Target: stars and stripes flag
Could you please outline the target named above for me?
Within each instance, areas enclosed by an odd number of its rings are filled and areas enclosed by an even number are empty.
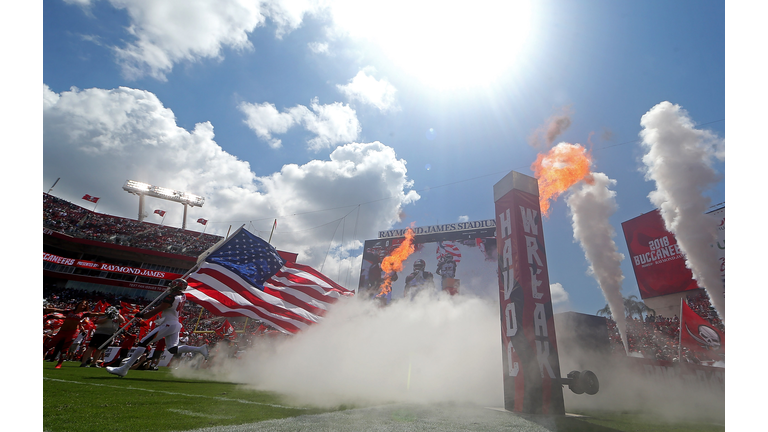
[[[163,210],[156,209],[155,211],[154,209],[154,213],[159,215],[163,218],[166,212]]]
[[[444,256],[449,254],[453,256],[454,262],[458,264],[461,259],[461,253],[458,246],[454,242],[448,241],[438,242],[436,253],[438,261],[442,259]]]
[[[94,197],[87,194],[83,196],[82,199],[89,201],[93,203],[97,203],[100,198],[98,197]]]
[[[330,306],[343,296],[350,296],[355,293],[344,288],[310,267],[284,260],[270,244],[241,227],[230,237],[216,245],[215,249],[199,260],[196,270],[188,276],[187,298],[220,316],[247,316],[261,321],[285,333],[296,333],[321,320]]]

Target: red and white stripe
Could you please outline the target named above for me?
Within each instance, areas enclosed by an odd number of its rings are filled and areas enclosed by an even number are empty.
[[[342,296],[352,295],[354,293],[342,287],[308,266],[289,262],[264,284],[264,292],[252,286],[234,273],[219,265],[205,262],[198,270],[188,277],[188,288],[185,292],[189,299],[222,316],[246,316],[263,321],[286,333],[295,333],[321,320],[329,305],[336,302]]]
[[[438,245],[437,250],[438,259],[439,259],[448,254],[452,255],[455,263],[459,263],[461,259],[461,253],[459,249],[458,245],[452,242],[443,242],[442,246]]]

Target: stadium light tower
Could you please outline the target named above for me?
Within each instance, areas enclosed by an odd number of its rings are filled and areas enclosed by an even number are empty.
[[[199,196],[184,192],[157,186],[153,186],[145,183],[131,180],[127,180],[123,188],[127,192],[139,196],[139,215],[138,219],[141,223],[145,217],[144,210],[144,197],[149,196],[180,203],[184,206],[182,229],[186,229],[187,210],[189,206],[193,206],[202,207],[204,203],[204,197]]]

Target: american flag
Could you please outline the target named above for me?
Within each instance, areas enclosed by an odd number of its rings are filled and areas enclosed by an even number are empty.
[[[354,293],[342,287],[309,266],[286,262],[270,244],[241,228],[202,260],[196,269],[188,278],[188,287],[185,293],[190,300],[221,316],[246,316],[262,321],[283,332],[292,334],[322,320],[329,306],[343,296],[350,296]]]
[[[161,217],[165,217],[164,216],[166,212],[162,210],[157,209],[153,211],[155,212],[153,213],[160,215]]]
[[[438,242],[436,253],[438,261],[444,257],[444,256],[449,254],[453,256],[454,262],[458,264],[461,259],[461,253],[457,245],[454,242],[447,241],[443,242]]]
[[[100,198],[91,196],[88,194],[87,194],[83,196],[82,199],[95,203],[97,203]]]

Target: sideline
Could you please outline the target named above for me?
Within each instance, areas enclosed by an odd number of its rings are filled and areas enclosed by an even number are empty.
[[[175,395],[212,399],[221,401],[234,402],[256,405],[267,406],[277,408],[299,410],[307,410],[308,408],[284,406],[280,405],[256,402],[252,401],[214,396],[207,396],[166,391],[140,388],[129,386],[116,386],[104,384],[90,383],[57,379],[53,378],[43,377],[43,380],[47,380],[71,384],[76,384],[114,388],[128,390],[134,390]]]

